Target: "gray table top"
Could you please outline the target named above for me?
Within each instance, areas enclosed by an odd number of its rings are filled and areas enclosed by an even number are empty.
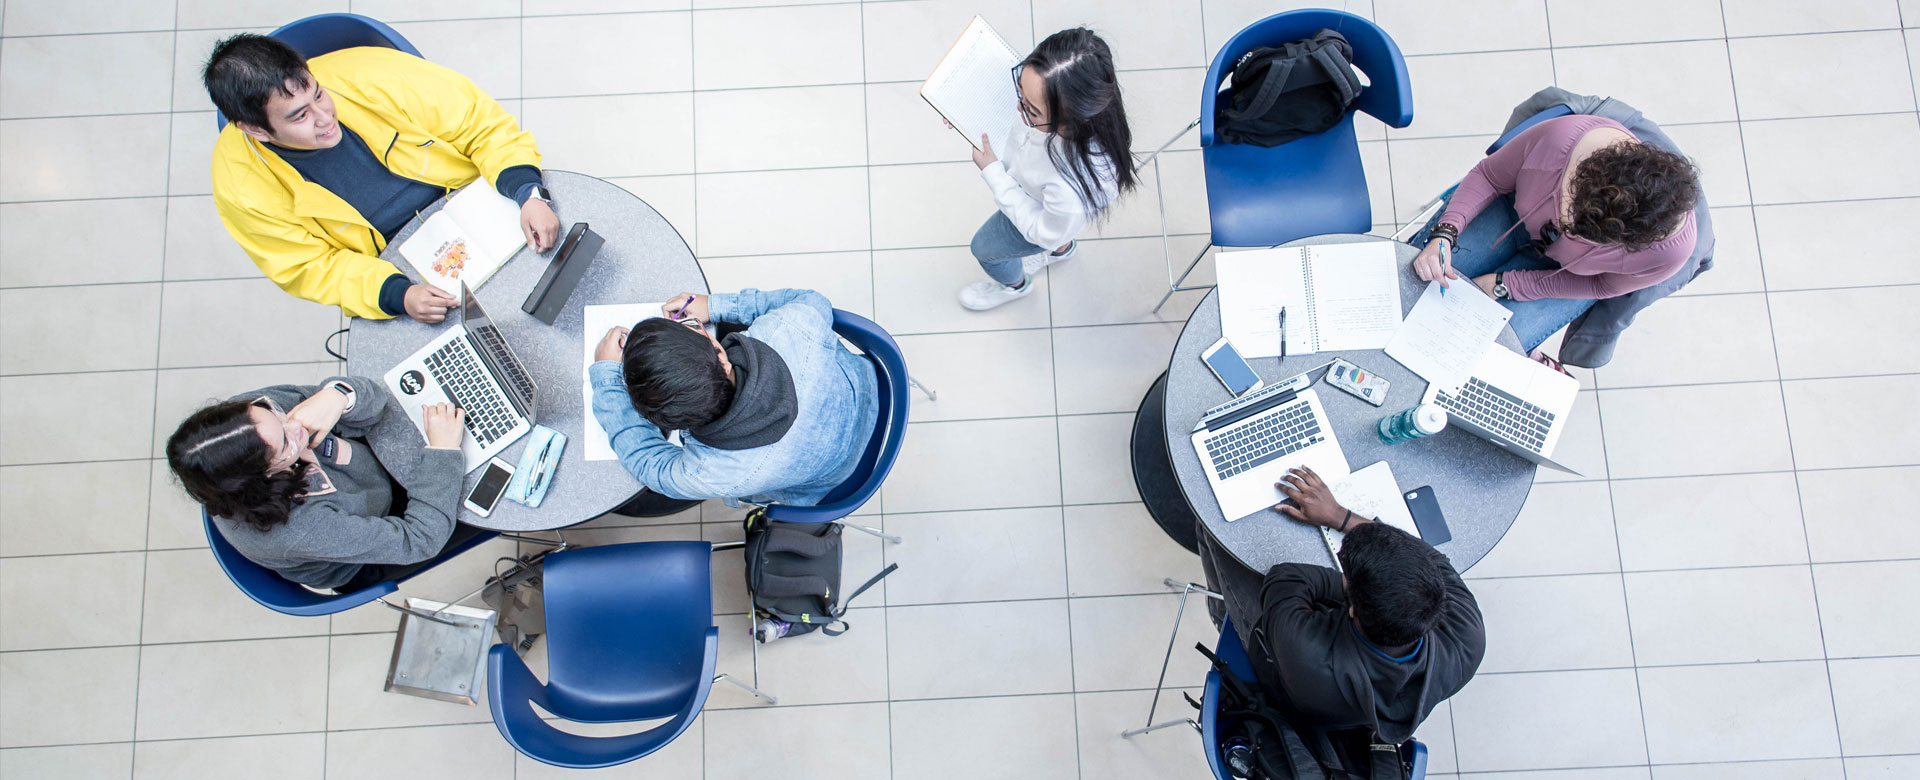
[[[1513,522],[1529,492],[1537,466],[1453,427],[1435,436],[1395,445],[1382,444],[1376,432],[1377,420],[1419,403],[1427,383],[1379,349],[1255,359],[1248,362],[1270,384],[1339,357],[1392,382],[1386,404],[1377,408],[1321,381],[1314,385],[1350,467],[1356,470],[1381,460],[1388,461],[1402,490],[1432,485],[1453,538],[1437,547],[1463,573],[1493,548]],[[1190,439],[1191,428],[1206,410],[1231,398],[1226,388],[1202,365],[1199,355],[1221,336],[1217,289],[1210,292],[1189,318],[1172,355],[1164,408],[1166,444],[1183,493],[1209,533],[1242,562],[1260,572],[1278,563],[1297,562],[1331,565],[1332,557],[1317,531],[1269,509],[1230,523],[1224,519]],[[1395,244],[1401,270],[1402,310],[1411,310],[1426,285],[1409,268],[1417,250],[1405,244]],[[1386,240],[1369,235],[1316,236],[1289,245]],[[1518,339],[1509,327],[1499,336],[1499,343],[1519,352]]]
[[[474,294],[533,375],[540,389],[538,422],[565,434],[569,440],[544,502],[537,510],[503,499],[485,519],[461,508],[460,522],[500,531],[550,530],[584,522],[620,506],[642,488],[616,460],[585,462],[580,367],[584,305],[665,300],[679,291],[707,292],[707,281],[686,242],[670,224],[643,200],[615,185],[587,175],[547,169],[544,175],[563,234],[576,222],[587,222],[606,242],[554,324],[549,326],[522,312],[521,305],[553,257],[553,250],[537,255],[525,247]],[[404,317],[383,320],[353,319],[349,342],[348,373],[377,379],[440,333],[446,325],[425,325]],[[383,465],[399,479],[406,481],[417,466],[424,439],[404,415],[390,412],[368,438]],[[418,281],[419,277],[396,250],[440,204],[436,203],[398,233],[382,256]],[[502,460],[517,464],[525,443],[524,438],[501,454]],[[467,475],[468,490],[480,471]]]

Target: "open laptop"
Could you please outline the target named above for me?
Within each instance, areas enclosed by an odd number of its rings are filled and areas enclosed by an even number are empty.
[[[423,431],[422,406],[449,401],[466,411],[465,426],[469,435],[463,438],[461,446],[468,472],[480,466],[532,429],[536,421],[539,391],[529,371],[508,345],[498,328],[492,323],[470,289],[461,284],[461,301],[454,325],[389,371],[383,379],[417,428]]]
[[[1330,484],[1345,477],[1350,470],[1325,411],[1311,385],[1310,371],[1217,406],[1205,413],[1190,437],[1224,516],[1230,522],[1274,506],[1286,498],[1275,486],[1290,467],[1308,466]]]
[[[1490,347],[1458,394],[1444,392],[1430,383],[1421,402],[1438,404],[1449,413],[1449,427],[1459,427],[1531,462],[1575,475],[1579,473],[1549,458],[1566,426],[1566,420],[1579,390],[1579,381],[1501,346]]]

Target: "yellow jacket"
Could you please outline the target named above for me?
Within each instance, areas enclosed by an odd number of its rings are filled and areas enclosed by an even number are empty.
[[[492,184],[503,170],[519,165],[538,165],[541,159],[531,134],[519,128],[514,118],[470,80],[453,70],[393,49],[363,46],[325,54],[308,60],[309,71],[332,95],[339,122],[359,135],[395,174],[452,190],[482,175]],[[339,196],[305,179],[288,163],[230,123],[218,136],[212,157],[212,184],[216,209],[228,231],[268,277],[292,295],[340,307],[351,317],[389,318],[379,305],[381,286],[398,269],[378,257],[386,242],[366,218]]]

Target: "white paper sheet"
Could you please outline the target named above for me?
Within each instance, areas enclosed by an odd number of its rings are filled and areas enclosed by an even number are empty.
[[[987,134],[996,153],[1004,154],[1013,124],[1019,120],[1016,95],[1011,70],[1021,59],[982,17],[975,16],[921,88],[920,95],[977,149],[980,145],[980,135]]]
[[[1454,280],[1444,295],[1437,281],[1431,281],[1384,352],[1407,368],[1446,392],[1455,393],[1470,376],[1512,315],[1510,311],[1486,295],[1468,279]]]
[[[592,461],[616,460],[617,456],[612,449],[606,432],[593,413],[593,389],[587,373],[594,361],[595,349],[608,330],[614,327],[631,327],[640,320],[661,315],[663,302],[589,305],[583,307],[583,339],[582,386],[584,424],[582,438],[584,460]]]
[[[1398,271],[1392,245],[1384,241],[1219,252],[1215,261],[1222,332],[1245,358],[1279,356],[1279,312],[1287,309],[1287,354],[1304,355],[1327,351],[1380,349],[1393,337],[1401,322]]]
[[[1380,461],[1352,473],[1344,479],[1330,486],[1335,499],[1343,506],[1357,515],[1372,518],[1420,537],[1420,533],[1402,496],[1401,491],[1388,463]],[[1337,557],[1344,535],[1340,531],[1322,527],[1323,537],[1330,552],[1334,557],[1335,568],[1340,568]]]

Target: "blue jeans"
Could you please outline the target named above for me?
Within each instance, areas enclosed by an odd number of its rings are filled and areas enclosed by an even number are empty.
[[[996,210],[977,231],[971,242],[971,250],[985,272],[997,282],[1010,287],[1020,284],[1026,276],[1022,266],[1022,258],[1040,253],[1045,250],[1028,242],[1004,213]]]
[[[1450,284],[1462,283],[1484,274],[1525,270],[1554,270],[1561,267],[1551,259],[1522,253],[1519,248],[1530,239],[1525,227],[1515,229],[1497,243],[1493,243],[1519,220],[1511,195],[1496,197],[1460,234],[1458,244],[1452,254],[1452,266],[1461,279]],[[1543,298],[1529,301],[1501,300],[1501,304],[1513,312],[1510,324],[1526,352],[1531,352],[1553,334],[1573,321],[1596,302],[1592,299]],[[1437,214],[1411,241],[1415,247],[1425,247],[1432,228],[1440,220]]]

